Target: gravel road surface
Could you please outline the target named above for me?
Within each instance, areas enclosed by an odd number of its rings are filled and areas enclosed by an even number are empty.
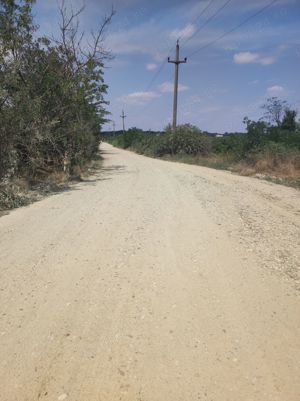
[[[300,191],[258,180],[202,167],[173,163],[147,158],[103,144],[104,169],[93,177],[63,192],[26,207],[13,211],[0,219],[0,401],[300,401]]]

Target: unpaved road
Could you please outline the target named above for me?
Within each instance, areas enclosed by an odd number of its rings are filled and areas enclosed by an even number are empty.
[[[75,401],[300,401],[300,293],[299,289],[300,231],[300,192],[293,189],[205,168],[154,160],[103,145],[105,160],[103,172],[68,191],[14,211],[0,219],[0,401],[68,400]]]

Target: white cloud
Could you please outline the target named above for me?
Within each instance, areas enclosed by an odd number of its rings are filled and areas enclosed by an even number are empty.
[[[174,84],[171,82],[164,82],[158,87],[158,91],[148,91],[134,92],[127,95],[122,96],[117,99],[118,101],[126,104],[135,105],[141,105],[145,104],[154,99],[160,97],[162,93],[169,93],[173,92],[174,88]],[[184,91],[189,89],[187,86],[179,84],[178,89],[178,91]]]
[[[241,52],[243,53],[238,53],[234,55],[234,59],[235,63],[239,64],[250,63],[256,62],[257,58],[258,58],[258,54],[254,53],[246,52]]]
[[[274,64],[276,60],[275,57],[268,56],[266,57],[261,57],[259,61],[258,62],[263,65],[269,65]]]
[[[194,96],[190,96],[189,101],[191,104],[196,104],[200,103],[202,99],[201,98],[201,97],[197,95],[192,95]]]
[[[105,43],[108,48],[116,55],[130,55],[135,54],[151,56],[155,61],[160,62],[167,57],[170,46],[172,42],[168,36],[168,32],[160,27],[155,21],[150,21],[143,24],[130,27],[126,29],[122,27],[119,30],[110,32],[107,36]],[[158,41],[159,47],[157,44]]]
[[[146,92],[134,92],[127,95],[125,95],[117,99],[122,102],[133,105],[142,105],[152,100],[153,99],[161,96],[158,92],[150,91]]]
[[[152,71],[156,69],[157,69],[158,65],[154,63],[150,63],[146,65],[146,69],[150,71]]]
[[[178,29],[174,30],[170,33],[170,37],[173,39],[178,39],[178,38],[182,39],[186,39],[190,37],[195,33],[196,29],[196,27],[192,24],[187,24],[183,29],[179,30]]]
[[[260,53],[246,52],[239,52],[241,53],[236,53],[233,58],[234,58],[234,62],[237,64],[242,64],[257,63],[263,65],[269,65],[274,63],[275,62],[275,58],[270,56],[265,56],[258,54]]]
[[[270,96],[277,96],[281,95],[285,93],[285,89],[281,86],[279,85],[276,85],[272,86],[268,88],[267,89],[267,94]]]
[[[165,93],[173,92],[174,88],[174,84],[171,82],[165,81],[167,82],[162,83],[159,87],[160,92]],[[178,91],[184,91],[189,89],[189,87],[181,84],[179,84],[178,87]]]
[[[199,108],[198,112],[200,113],[204,113],[204,114],[208,113],[212,113],[216,112],[220,110],[220,107],[212,106],[207,106],[209,107]]]

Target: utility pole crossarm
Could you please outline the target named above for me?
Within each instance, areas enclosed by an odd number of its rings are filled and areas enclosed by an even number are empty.
[[[168,63],[178,64],[178,65],[182,63],[186,63],[187,62],[187,58],[184,58],[184,60],[177,60],[179,61],[174,60],[170,60],[170,57],[168,57]]]
[[[178,94],[178,87],[179,69],[179,65],[187,62],[187,58],[184,58],[184,60],[180,60],[179,53],[179,40],[177,40],[176,49],[176,59],[171,61],[169,56],[168,59],[168,63],[172,63],[175,64],[175,71],[174,90],[173,113],[173,130],[177,129],[176,128],[177,122],[177,114]]]
[[[178,64],[178,65],[182,63],[186,63],[187,62],[187,58],[185,56],[184,60],[179,60],[179,40],[177,40],[176,49],[176,60],[170,60],[170,57],[168,57],[168,63]],[[177,52],[177,48],[178,50],[178,55]]]

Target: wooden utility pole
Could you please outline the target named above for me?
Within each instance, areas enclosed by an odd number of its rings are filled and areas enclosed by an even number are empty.
[[[125,132],[125,118],[128,117],[124,114],[124,110],[122,110],[122,115],[120,117],[122,118],[123,126],[123,135]]]
[[[174,131],[175,130],[177,125],[177,114],[178,94],[178,86],[179,70],[179,66],[181,63],[185,63],[187,62],[187,58],[183,59],[185,60],[180,60],[179,57],[179,40],[177,40],[176,49],[176,59],[171,61],[169,56],[168,58],[168,62],[171,63],[175,64],[175,72],[174,91],[173,110],[173,123],[172,127]]]
[[[113,128],[113,136],[115,136],[115,127],[116,125],[114,121],[112,122]]]

